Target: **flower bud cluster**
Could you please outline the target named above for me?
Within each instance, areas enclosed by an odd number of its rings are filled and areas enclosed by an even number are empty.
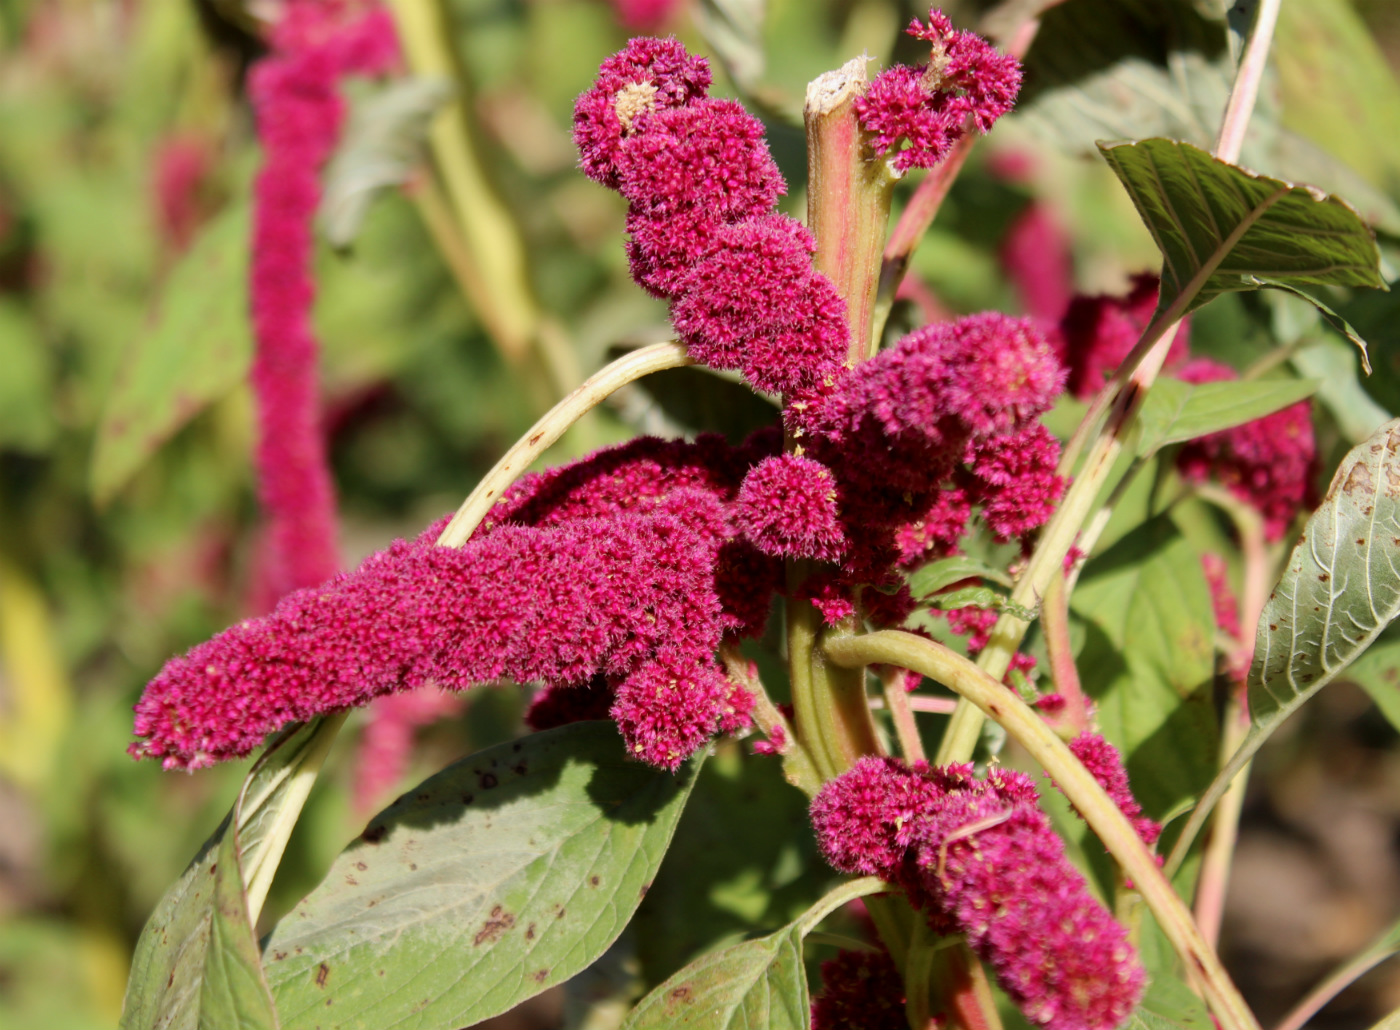
[[[921,762],[908,766],[893,758],[866,757],[841,776],[827,783],[812,803],[812,817],[823,853],[838,871],[879,876],[903,887],[937,933],[963,933],[972,949],[993,969],[1001,986],[1034,1025],[1053,1030],[1111,1030],[1126,1021],[1143,993],[1145,977],[1126,932],[1091,894],[1081,874],[1067,861],[1062,842],[1037,804],[1038,795],[1028,775],[994,767],[979,781],[968,766],[931,767]]]
[[[879,154],[893,153],[892,163],[898,171],[935,166],[972,125],[985,134],[999,117],[1012,109],[1022,78],[1020,66],[1014,57],[1003,55],[975,33],[955,30],[949,18],[940,11],[930,8],[928,26],[914,19],[906,33],[931,45],[930,61],[918,68],[896,64],[878,76],[855,106],[863,128],[873,136],[872,144]]]

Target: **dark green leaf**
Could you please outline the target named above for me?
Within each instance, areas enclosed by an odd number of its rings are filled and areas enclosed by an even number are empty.
[[[578,723],[495,747],[463,760],[428,779],[372,820],[363,835],[334,862],[326,878],[271,934],[264,949],[267,975],[284,1024],[287,1028],[392,1027],[459,1027],[489,1018],[575,974],[603,953],[621,932],[654,878],[694,782],[694,765],[673,776],[630,760],[612,723]]]
[[[357,235],[370,203],[380,190],[405,183],[423,159],[423,147],[431,119],[452,95],[453,87],[445,80],[425,78],[398,79],[355,106],[350,124],[325,172],[323,194],[318,216],[322,232],[333,247],[348,247]]]
[[[908,583],[914,598],[925,599],[957,582],[974,577],[978,577],[1010,587],[1011,582],[1004,572],[968,556],[960,555],[938,560],[920,567],[909,576]]]
[[[809,995],[802,955],[802,937],[797,923],[771,935],[735,945],[702,957],[655,989],[635,1007],[622,1030],[667,1030],[684,1027],[711,1030],[807,1030],[810,1025]]]
[[[248,209],[239,204],[210,224],[170,275],[160,299],[154,323],[135,340],[107,399],[94,448],[90,475],[91,491],[99,504],[107,502],[170,437],[204,407],[232,390],[244,378],[252,351],[247,299]]]
[[[705,763],[655,883],[641,904],[628,930],[634,941],[644,984],[655,986],[704,951],[783,926],[812,904],[835,875],[817,853],[805,797],[785,783],[778,765],[765,756],[747,754],[747,746],[734,741],[717,744],[716,754]]]
[[[1135,142],[1102,144],[1101,151],[1129,193],[1163,255],[1161,310],[1180,300],[1182,315],[1223,293],[1257,288],[1262,280],[1295,288],[1305,284],[1381,287],[1379,254],[1371,231],[1344,201],[1314,189],[1259,175],[1220,160],[1196,146],[1167,139],[1148,139]]]
[[[1149,813],[1156,818],[1205,787],[1216,767],[1215,720],[1209,689],[1214,673],[1214,620],[1209,591],[1197,554],[1167,518],[1160,517],[1141,526],[1089,563],[1072,599],[1073,610],[1089,622],[1089,632],[1078,660],[1085,689],[1097,700],[1100,725],[1107,738],[1123,750],[1136,795]]]
[[[1097,140],[1158,136],[1181,138],[1207,146],[1213,142],[1234,76],[1226,26],[1183,0],[1147,3],[1125,3],[1120,0],[1073,0],[1047,9],[1025,62],[1025,83],[1015,114],[1072,153],[1092,154]]]
[[[251,769],[238,803],[179,879],[161,900],[144,929],[135,949],[120,1030],[198,1030],[214,909],[236,889],[242,895],[243,883],[218,885],[220,866],[228,866],[225,845],[232,837],[230,826],[237,820],[241,874],[255,894],[255,907],[259,906],[294,823],[341,719],[327,719],[299,728],[277,739]],[[220,932],[231,947],[236,939],[226,922]]]
[[[198,1030],[279,1030],[280,1024],[263,972],[256,935],[252,927],[240,864],[237,831],[226,833],[217,851],[217,866],[211,869],[214,875],[214,894],[209,935],[200,991]]]
[[[1202,1001],[1181,981],[1160,972],[1153,976],[1142,1002],[1126,1025],[1125,1030],[1212,1030],[1213,1024]]]
[[[633,389],[651,403],[623,407],[623,416],[641,431],[663,435],[691,434],[707,431],[718,432],[737,443],[757,429],[776,424],[779,413],[777,407],[765,396],[752,390],[736,375],[716,371],[698,366],[658,371],[633,384]],[[610,348],[610,360],[630,348]]]
[[[1317,382],[1309,380],[1280,379],[1216,382],[1194,385],[1170,378],[1163,378],[1156,383],[1144,403],[1139,416],[1141,435],[1137,450],[1140,455],[1148,455],[1163,447],[1238,426],[1272,413],[1311,396],[1318,388]]]

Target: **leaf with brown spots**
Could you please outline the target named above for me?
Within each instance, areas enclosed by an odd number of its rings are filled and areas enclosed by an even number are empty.
[[[693,784],[694,768],[675,776],[629,760],[613,724],[594,722],[573,724],[500,746],[463,760],[428,779],[373,818],[376,844],[362,837],[336,859],[323,882],[275,928],[268,942],[268,979],[286,1030],[332,1030],[362,1026],[449,1027],[475,1025],[574,975],[604,953],[631,919],[644,885],[655,878]],[[314,978],[322,962],[332,967],[335,1005],[328,1011]]]
[[[1400,532],[1400,485],[1391,477],[1400,470],[1400,418],[1384,424],[1374,436],[1351,450],[1340,464],[1324,501],[1311,517],[1261,615],[1248,685],[1252,726],[1244,742],[1210,786],[1182,837],[1189,840],[1228,784],[1281,723],[1357,659],[1400,613],[1400,548],[1395,541]]]

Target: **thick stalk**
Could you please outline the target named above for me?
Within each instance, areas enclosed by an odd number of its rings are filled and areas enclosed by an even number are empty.
[[[1208,943],[1201,936],[1192,917],[1125,816],[1063,742],[1033,710],[982,669],[946,647],[904,631],[888,630],[860,636],[834,638],[826,644],[827,653],[836,663],[858,665],[881,662],[914,669],[944,684],[997,722],[1035,759],[1056,783],[1134,883],[1187,968],[1200,981],[1206,1000],[1224,1030],[1257,1030],[1258,1024]]]
[[[1056,725],[1074,737],[1091,726],[1089,704],[1084,695],[1071,647],[1068,605],[1068,594],[1065,576],[1061,574],[1052,577],[1042,610],[1042,627],[1045,638],[1051,673],[1056,692],[1064,700],[1064,706],[1054,719]]]
[[[824,782],[849,769],[863,755],[879,753],[880,749],[865,692],[865,670],[832,666],[821,647],[828,631],[818,610],[808,601],[796,596],[810,571],[807,563],[789,563],[789,600],[787,606],[787,639],[792,701],[799,742],[805,747]]]
[[[850,330],[848,362],[852,366],[873,355],[878,343],[871,331],[881,259],[895,177],[887,161],[876,158],[866,142],[855,111],[855,102],[867,86],[866,57],[858,57],[809,83],[804,114],[808,152],[808,226],[818,243],[814,266],[832,281],[846,303]]]
[[[693,364],[682,344],[670,341],[640,348],[611,363],[584,382],[550,410],[499,460],[462,504],[438,540],[439,546],[459,547],[466,543],[491,508],[515,480],[580,418],[621,387],[652,372]]]

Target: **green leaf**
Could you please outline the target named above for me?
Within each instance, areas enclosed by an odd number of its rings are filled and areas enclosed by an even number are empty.
[[[203,408],[232,390],[245,376],[252,353],[247,294],[248,208],[239,204],[210,223],[170,275],[158,303],[154,323],[136,339],[111,389],[97,433],[90,472],[90,488],[97,503],[106,503],[171,436]]]
[[[56,434],[57,426],[53,410],[51,361],[39,326],[27,310],[9,298],[0,300],[0,366],[6,371],[0,377],[0,449],[14,449],[31,453],[41,453],[47,450]]]
[[[1148,395],[1139,416],[1141,435],[1137,449],[1138,455],[1148,455],[1163,447],[1238,426],[1272,413],[1311,396],[1318,388],[1318,383],[1310,380],[1280,379],[1216,382],[1194,385],[1165,377],[1156,383]]]
[[[200,991],[198,1030],[280,1030],[280,1024],[263,971],[256,935],[252,924],[240,866],[238,835],[236,831],[226,833],[218,849],[218,864],[210,869],[214,876],[214,895],[209,936]]]
[[[652,890],[648,891],[629,927],[646,987],[657,985],[704,951],[781,927],[805,910],[827,887],[835,874],[819,855],[811,831],[806,797],[785,784],[780,767],[765,756],[748,754],[746,744],[730,741],[718,743],[715,754],[705,763]]]
[[[1275,279],[1247,276],[1246,281],[1256,286],[1281,290],[1313,305],[1322,320],[1357,347],[1360,352],[1364,370],[1369,375],[1371,370],[1368,358],[1366,342],[1354,327],[1343,317],[1324,302],[1312,294]]]
[[[1400,418],[1386,423],[1373,437],[1350,450],[1338,468],[1325,499],[1310,518],[1260,616],[1248,684],[1252,724],[1242,744],[1211,783],[1183,835],[1188,838],[1196,833],[1231,781],[1281,723],[1358,658],[1400,612]]]
[[[742,91],[751,92],[760,82],[766,69],[766,56],[763,39],[767,0],[701,0],[694,10],[696,25],[705,41],[713,50],[730,77]]]
[[[382,190],[405,183],[424,158],[424,145],[431,119],[453,94],[453,86],[443,79],[414,77],[395,81],[379,90],[354,107],[349,127],[326,169],[318,219],[323,233],[331,245],[342,249],[354,242],[373,197]]]
[[[1176,313],[1184,315],[1223,293],[1255,289],[1266,279],[1269,285],[1296,288],[1305,284],[1382,287],[1378,251],[1372,234],[1349,204],[1315,189],[1256,174],[1218,159],[1196,146],[1167,139],[1147,139],[1134,142],[1100,144],[1101,152],[1124,185],[1164,256],[1159,311],[1180,303]]]
[[[1125,1026],[1125,1030],[1212,1030],[1213,1024],[1203,1002],[1180,980],[1160,972],[1154,975],[1141,1004],[1134,1012]]]
[[[925,599],[955,583],[973,577],[987,579],[1008,587],[1012,585],[1008,576],[1002,571],[968,556],[960,555],[937,560],[920,567],[909,576],[908,583],[913,596],[918,599]]]
[[[654,433],[662,429],[667,435],[692,434],[705,431],[720,432],[735,444],[757,429],[773,425],[778,417],[778,409],[767,397],[752,390],[738,376],[697,366],[659,371],[634,383],[636,390],[653,403],[623,413],[625,417],[643,431]]]
[[[623,1025],[623,1030],[668,1030],[683,1027],[713,1030],[806,1030],[810,1025],[810,999],[802,957],[802,941],[799,925],[795,923],[771,935],[734,945],[702,957],[659,986],[640,1002]]]
[[[1216,722],[1208,686],[1214,675],[1214,616],[1199,556],[1167,517],[1159,517],[1142,525],[1090,562],[1071,602],[1073,610],[1089,623],[1085,645],[1077,659],[1086,690],[1096,699],[1100,725],[1106,737],[1123,750],[1135,793],[1149,814],[1156,818],[1204,788],[1216,768]]]
[[[1345,671],[1345,678],[1361,687],[1369,696],[1392,726],[1400,731],[1400,640],[1388,642],[1383,638],[1370,648]]]
[[[220,870],[229,866],[225,845],[234,838],[229,827],[238,825],[239,879],[248,883],[246,923],[254,920],[288,837],[343,717],[334,717],[296,728],[275,740],[250,770],[235,808],[213,834],[178,881],[161,900],[143,931],[134,953],[120,1030],[198,1030],[203,982],[210,951],[215,908],[225,904],[233,891],[243,892],[243,882],[219,884]],[[238,961],[232,951],[237,938],[224,916],[218,947],[222,962]]]
[[[694,764],[674,776],[630,760],[612,723],[577,723],[501,745],[456,763],[427,780],[373,819],[362,836],[335,860],[324,881],[273,930],[264,947],[267,975],[285,1027],[463,1027],[494,1016],[580,971],[605,951],[621,932],[655,876],[695,780]]]
[[[1375,401],[1360,383],[1354,354],[1343,342],[1327,335],[1296,351],[1291,360],[1294,367],[1300,374],[1318,381],[1317,399],[1332,417],[1348,443],[1355,444],[1370,437],[1391,415]]]
[[[1250,710],[1254,722],[1249,737],[1263,739],[1287,716],[1340,673],[1400,614],[1400,469],[1400,420],[1391,420],[1368,441],[1352,449],[1340,465],[1324,501],[1310,519],[1261,615],[1249,680]]]
[[[727,947],[700,957],[653,990],[633,1010],[621,1030],[668,1030],[675,1027],[689,1027],[698,1030],[744,1030],[748,1028],[772,1028],[776,1030],[806,1030],[810,1025],[809,995],[802,955],[802,939],[836,908],[855,898],[889,889],[873,876],[847,881],[827,894],[796,920],[773,934]]]

